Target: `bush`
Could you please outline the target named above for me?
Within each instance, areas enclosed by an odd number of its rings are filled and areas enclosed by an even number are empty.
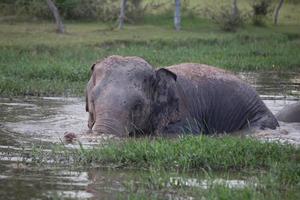
[[[36,0],[1,0],[0,5],[0,12],[2,16],[8,15],[27,16],[42,18],[49,18],[50,14],[46,1]]]
[[[63,15],[68,19],[81,19],[98,20],[106,22],[107,21],[114,21],[118,19],[120,10],[120,0],[68,0],[73,1],[73,5],[69,3],[69,6],[66,6],[66,3],[60,5]],[[130,22],[132,21],[136,21],[142,18],[143,14],[143,8],[141,4],[142,0],[128,0],[126,8],[126,20]],[[64,0],[62,1],[68,1]]]
[[[64,6],[67,4],[60,4],[60,8],[61,8],[63,15],[66,19],[84,19],[91,20],[110,21],[115,20],[118,18],[119,12],[119,1],[117,0],[73,0],[74,2],[68,6]]]
[[[119,16],[120,6],[120,0],[54,0],[59,10],[61,15],[66,19],[96,20],[104,21],[105,22],[110,21],[117,20]],[[48,19],[52,18],[51,14],[47,6],[46,1],[42,0],[2,0],[0,4],[0,12],[6,15],[11,15],[28,16],[35,17],[43,19]],[[143,17],[144,9],[141,4],[142,0],[127,0],[126,16],[126,20],[130,22],[139,20]]]
[[[215,8],[213,9],[206,9],[206,13],[210,19],[211,18],[215,23],[219,24],[220,28],[225,31],[234,32],[240,27],[244,24],[247,18],[247,15],[240,12],[239,12],[235,15],[232,14],[232,8],[229,6],[221,6],[220,8],[216,10]]]
[[[300,3],[300,0],[287,0],[287,3],[298,4]]]
[[[12,1],[6,0],[0,0],[0,13],[1,13],[0,15],[3,16],[12,15],[10,14],[14,13],[14,7],[12,5]]]
[[[272,4],[272,0],[252,0],[252,5],[251,5],[253,12],[252,21],[254,25],[261,26],[265,24],[264,22],[266,18],[267,15],[273,11]]]

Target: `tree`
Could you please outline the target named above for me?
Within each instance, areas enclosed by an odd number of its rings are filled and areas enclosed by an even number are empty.
[[[232,5],[232,18],[235,19],[238,17],[239,13],[237,5],[237,0],[233,0]]]
[[[57,27],[57,32],[60,33],[64,33],[65,31],[65,29],[60,15],[58,10],[56,6],[52,0],[46,0],[49,8],[52,13],[54,18],[55,18],[55,20]]]
[[[174,22],[175,30],[178,31],[181,29],[181,14],[180,12],[181,4],[180,0],[175,0],[175,9],[174,18]]]
[[[127,0],[121,0],[120,9],[119,24],[119,29],[123,29],[124,25],[125,16],[126,4]]]
[[[284,0],[280,0],[278,5],[275,10],[274,20],[274,24],[277,25],[278,24],[278,20],[279,12],[284,2]]]

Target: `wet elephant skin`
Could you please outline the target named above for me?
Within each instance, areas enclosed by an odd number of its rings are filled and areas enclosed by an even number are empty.
[[[88,126],[95,131],[101,133],[107,133],[120,136],[137,135],[175,135],[185,133],[204,134],[231,132],[247,128],[254,128],[263,129],[267,128],[274,129],[278,126],[278,122],[274,116],[262,101],[257,93],[252,87],[229,72],[218,68],[202,64],[186,63],[158,69],[155,69],[143,59],[138,57],[131,57],[111,56],[94,64],[91,69],[92,74],[87,86],[86,93],[86,110],[89,114]]]

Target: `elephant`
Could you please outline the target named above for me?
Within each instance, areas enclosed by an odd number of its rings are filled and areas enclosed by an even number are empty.
[[[277,120],[289,123],[298,122],[299,124],[300,120],[300,102],[295,102],[297,103],[293,103],[286,106],[275,115],[277,119]]]
[[[215,67],[202,64],[188,63],[180,64],[162,68],[155,69],[146,61],[139,57],[110,56],[92,65],[91,70],[91,77],[87,85],[86,94],[86,111],[89,112],[88,127],[92,130],[98,133],[106,133],[118,136],[161,135],[198,134],[230,133],[232,132],[250,128],[261,129],[276,129],[279,125],[276,119],[260,98],[256,91],[249,85],[241,80],[233,74],[227,71]]]

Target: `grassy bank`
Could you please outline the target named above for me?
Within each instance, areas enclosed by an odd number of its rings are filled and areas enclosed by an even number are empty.
[[[45,21],[25,22],[12,19],[0,22],[0,96],[20,95],[69,96],[82,96],[86,84],[89,78],[89,67],[92,63],[109,55],[116,54],[127,56],[131,55],[143,57],[155,67],[166,66],[184,62],[194,62],[208,64],[235,71],[253,70],[300,70],[300,29],[298,8],[300,4],[285,4],[282,9],[279,26],[272,26],[270,17],[265,27],[253,27],[249,22],[235,33],[222,32],[218,25],[211,22],[204,14],[205,8],[224,5],[227,1],[217,0],[209,2],[192,0],[183,3],[182,31],[177,32],[173,30],[172,9],[172,1],[164,1],[155,1],[163,4],[156,9],[146,10],[145,18],[136,24],[126,24],[125,29],[121,31],[115,29],[116,24],[89,22],[65,22],[67,33],[62,35],[54,33],[54,23]],[[247,13],[251,7],[248,1],[239,1],[240,10]]]
[[[164,199],[163,196],[170,193],[176,196],[188,197],[186,196],[198,197],[202,196],[209,199],[267,199],[297,199],[300,195],[299,191],[300,183],[300,149],[290,145],[271,142],[261,142],[251,138],[221,137],[190,136],[171,140],[162,138],[154,139],[145,138],[141,139],[130,139],[122,141],[112,141],[105,145],[88,149],[83,147],[77,150],[58,147],[51,152],[46,152],[41,148],[34,148],[30,155],[26,154],[27,158],[32,158],[34,162],[40,167],[44,165],[49,165],[49,160],[69,166],[104,167],[108,167],[117,170],[132,169],[138,172],[144,171],[145,173],[137,178],[123,183],[127,191],[131,193],[131,198],[156,199]],[[235,179],[245,181],[245,185],[239,184],[240,187],[230,187],[224,182],[216,182],[219,178],[227,180]],[[193,179],[194,185],[186,183]]]
[[[204,20],[195,20],[196,27],[191,26],[180,32],[174,32],[171,27],[147,25],[127,26],[125,31],[109,30],[105,24],[89,23],[67,23],[68,33],[64,35],[58,35],[52,31],[52,23],[18,23],[11,25],[0,23],[0,95],[82,95],[85,84],[89,77],[89,66],[95,61],[109,55],[115,54],[140,56],[144,58],[155,67],[165,66],[183,62],[193,62],[204,63],[232,70],[298,70],[300,65],[300,33],[299,26],[288,26],[259,28],[250,26],[235,33],[226,33],[219,31],[217,27]]]

